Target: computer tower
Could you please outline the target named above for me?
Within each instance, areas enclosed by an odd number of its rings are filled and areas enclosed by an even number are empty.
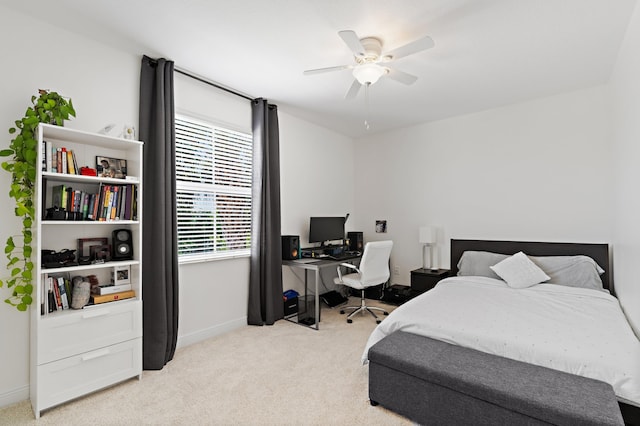
[[[362,252],[364,248],[363,232],[353,231],[347,233],[347,237],[349,241],[349,251],[358,251]]]
[[[282,260],[293,260],[299,258],[300,250],[300,241],[299,236],[295,235],[282,235]]]

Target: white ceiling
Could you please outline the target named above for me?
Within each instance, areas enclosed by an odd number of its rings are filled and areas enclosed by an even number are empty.
[[[525,100],[604,83],[608,80],[636,0],[227,0],[223,1],[191,0],[2,0],[2,4],[38,18],[42,18],[124,50],[173,60],[178,67],[255,97],[263,97],[290,113],[353,137],[491,108]],[[420,77],[414,85],[406,86],[385,77],[370,88],[368,117],[372,127],[367,131],[364,126],[367,111],[363,89],[355,100],[343,99],[353,79],[349,70],[309,76],[303,76],[303,70],[353,63],[353,55],[336,33],[345,29],[354,30],[360,37],[373,36],[381,38],[387,51],[428,34],[435,41],[434,48],[398,60],[393,66]]]

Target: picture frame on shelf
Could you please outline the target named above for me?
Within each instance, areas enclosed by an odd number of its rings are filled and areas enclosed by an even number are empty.
[[[120,179],[125,179],[127,175],[127,161],[123,159],[118,159],[109,157],[101,156],[96,156],[96,167],[97,175],[101,177],[108,177]]]
[[[108,242],[108,238],[78,238],[78,263],[82,265],[87,265],[95,262],[96,259],[95,256],[96,249],[93,247],[102,247],[106,246],[109,247]]]
[[[119,265],[115,266],[112,272],[112,284],[116,286],[127,284],[131,284],[130,275],[130,265]]]
[[[111,245],[106,244],[104,245],[95,245],[90,247],[90,251],[91,263],[94,264],[104,263],[111,260]]]

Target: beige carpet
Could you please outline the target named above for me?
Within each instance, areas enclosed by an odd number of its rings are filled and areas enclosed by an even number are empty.
[[[319,332],[282,320],[272,326],[258,327],[248,326],[224,335],[180,349],[176,353],[174,358],[162,371],[144,371],[142,380],[133,379],[113,387],[45,411],[37,422],[34,418],[29,402],[25,401],[0,410],[0,425],[87,425],[172,424],[211,425],[412,425],[410,421],[378,406],[373,408],[368,402],[367,369],[359,363],[366,340],[376,324],[371,316],[358,316],[348,325],[338,310],[324,307],[321,312],[322,318]],[[351,304],[359,302],[352,297]]]

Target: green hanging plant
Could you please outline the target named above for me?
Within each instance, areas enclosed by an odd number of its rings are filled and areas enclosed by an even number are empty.
[[[0,287],[6,284],[7,288],[12,289],[12,295],[4,301],[21,311],[25,311],[32,302],[34,265],[31,259],[33,249],[31,244],[33,239],[32,227],[35,217],[35,210],[33,197],[37,172],[37,156],[39,147],[37,139],[37,127],[40,122],[62,126],[65,120],[76,116],[71,99],[66,99],[57,93],[41,89],[38,96],[32,96],[31,101],[34,107],[28,107],[23,118],[15,121],[15,126],[9,129],[10,134],[16,134],[8,149],[0,150],[0,157],[13,157],[1,164],[2,168],[12,174],[9,196],[16,200],[15,215],[22,219],[22,234],[8,237],[4,251],[8,260],[7,268],[10,272],[10,278],[0,281]]]

